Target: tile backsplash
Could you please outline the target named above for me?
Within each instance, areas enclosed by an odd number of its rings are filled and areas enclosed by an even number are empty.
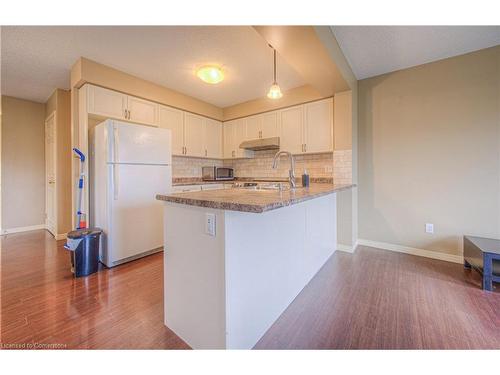
[[[250,159],[236,159],[224,161],[224,166],[231,167],[234,169],[235,176],[240,177],[262,177],[269,178],[273,177],[280,178],[288,178],[289,163],[288,159],[283,155],[276,170],[272,170],[272,162],[276,151],[272,150],[269,151],[261,151],[255,152],[254,158]],[[321,153],[323,154],[305,155],[295,155],[295,173],[298,178],[303,174],[305,168],[311,177],[327,177],[331,178],[333,175],[333,153]]]
[[[333,178],[335,183],[344,184],[352,184],[352,150],[338,150],[333,152]]]
[[[288,178],[289,162],[286,157],[282,156],[278,167],[275,171],[271,167],[276,150],[255,152],[254,158],[248,159],[238,159],[228,160],[197,158],[177,156],[172,156],[173,166],[173,177],[201,177],[202,166],[232,167],[234,169],[235,177],[266,178]],[[295,155],[295,172],[297,177],[300,177],[305,168],[312,178],[333,178],[336,183],[351,183],[352,179],[352,155],[351,150],[342,150],[333,152],[307,155]]]
[[[172,171],[173,177],[202,177],[202,166],[212,166],[223,167],[223,161],[219,159],[213,159],[199,158],[176,156],[172,156]]]

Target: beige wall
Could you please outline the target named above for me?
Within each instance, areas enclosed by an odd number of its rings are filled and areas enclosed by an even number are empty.
[[[45,108],[44,104],[8,97],[2,95],[2,153],[1,157],[2,169],[2,229],[10,229],[45,224],[45,178],[44,133]]]
[[[311,85],[306,85],[283,92],[283,97],[277,100],[269,99],[263,94],[262,98],[260,98],[231,106],[223,108],[223,120],[227,121],[256,114],[292,106],[325,98],[315,89]]]
[[[165,87],[120,71],[85,58],[81,58],[73,65],[71,73],[71,88],[80,87],[87,82],[146,99],[212,118],[218,120],[222,120],[222,108],[213,105],[200,100],[180,93]]]
[[[72,158],[71,141],[71,106],[70,101],[71,97],[69,91],[56,89],[45,104],[45,116],[48,117],[54,110],[56,114],[56,135],[57,141],[56,146],[57,150],[56,169],[56,173],[57,195],[56,199],[57,205],[57,228],[58,234],[64,234],[72,230],[71,219],[72,208],[71,205],[71,162]]]
[[[334,97],[334,150],[352,150],[352,91],[346,91],[344,92],[336,93]]]
[[[461,237],[466,234],[500,238],[500,47],[488,49],[364,80],[359,82],[359,238],[458,255],[462,252]],[[435,234],[425,234],[425,223],[434,223]]]

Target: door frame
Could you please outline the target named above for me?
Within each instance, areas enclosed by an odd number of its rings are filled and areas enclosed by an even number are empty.
[[[54,155],[53,159],[54,163],[54,177],[55,181],[54,188],[54,233],[49,230],[48,221],[48,177],[47,172],[48,170],[47,165],[48,161],[47,154],[48,151],[46,147],[44,151],[45,163],[45,224],[46,230],[50,232],[54,237],[57,237],[58,229],[57,199],[57,189],[58,191],[57,174],[57,120],[56,111],[54,110],[50,115],[46,117],[44,124],[44,147],[47,143],[47,122],[53,119],[53,129]]]

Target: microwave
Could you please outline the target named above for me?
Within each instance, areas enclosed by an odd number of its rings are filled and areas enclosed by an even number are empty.
[[[202,180],[207,181],[230,180],[234,180],[234,172],[232,168],[220,167],[211,166],[202,167]]]

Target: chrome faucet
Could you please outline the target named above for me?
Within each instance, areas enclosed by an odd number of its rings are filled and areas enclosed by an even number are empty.
[[[289,179],[290,186],[293,190],[296,186],[294,168],[295,170],[295,160],[292,154],[288,151],[278,151],[275,155],[273,161],[272,168],[275,169],[278,167],[279,157],[283,154],[288,156],[290,160]]]

